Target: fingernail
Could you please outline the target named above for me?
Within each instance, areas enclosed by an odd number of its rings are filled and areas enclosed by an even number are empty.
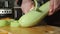
[[[52,15],[53,14],[53,10],[51,9],[50,8],[49,15]]]

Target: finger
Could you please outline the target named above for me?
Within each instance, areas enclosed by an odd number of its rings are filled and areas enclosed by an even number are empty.
[[[54,9],[58,8],[60,4],[60,0],[54,0]]]
[[[49,14],[49,16],[53,14],[53,9],[50,9],[49,12],[48,16]]]
[[[50,0],[50,7],[53,7],[54,5],[54,0]]]
[[[50,7],[49,14],[47,15],[52,15],[54,12],[54,0],[50,0]]]
[[[21,7],[23,12],[24,13],[28,13],[30,9],[31,9],[33,4],[32,1],[26,1],[24,0],[22,3]]]
[[[54,0],[54,7],[55,11],[56,11],[60,10],[60,0]]]

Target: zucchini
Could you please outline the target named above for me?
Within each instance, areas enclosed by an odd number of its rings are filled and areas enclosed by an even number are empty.
[[[7,25],[7,21],[5,20],[0,20],[0,27],[6,26]]]
[[[47,15],[49,8],[49,1],[47,2],[37,9],[36,7],[35,10],[32,10],[26,14],[21,17],[18,22],[19,22],[22,27],[30,27],[35,25],[40,21]]]
[[[17,22],[19,21],[14,21],[10,23],[10,27],[19,27],[21,25]]]
[[[9,26],[11,22],[15,21],[17,20],[11,19],[10,20],[6,20],[7,22],[8,27]]]

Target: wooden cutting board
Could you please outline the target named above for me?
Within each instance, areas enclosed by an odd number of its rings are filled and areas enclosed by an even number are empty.
[[[12,34],[58,34],[56,33],[60,34],[60,27],[49,26],[45,25],[47,26],[38,26],[30,28],[25,28],[17,27],[19,28],[11,27],[0,27],[0,30],[4,30],[10,32]]]

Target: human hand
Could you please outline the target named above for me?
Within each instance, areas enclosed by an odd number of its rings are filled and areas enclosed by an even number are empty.
[[[50,6],[49,15],[51,15],[58,10],[60,10],[60,0],[50,0]]]
[[[22,0],[22,3],[21,8],[23,12],[23,13],[27,13],[34,5],[32,1],[33,0]]]

